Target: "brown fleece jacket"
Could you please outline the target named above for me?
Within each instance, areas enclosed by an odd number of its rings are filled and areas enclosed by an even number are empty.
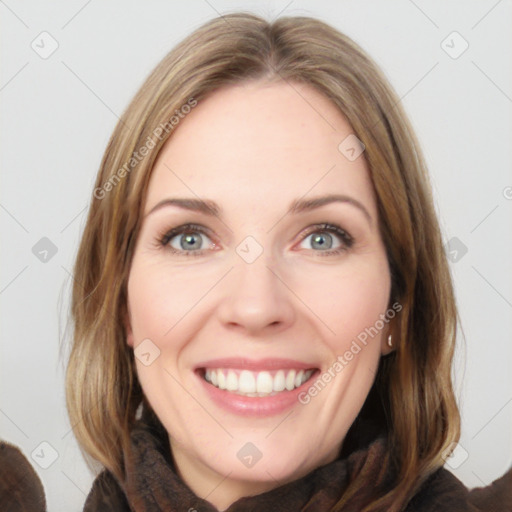
[[[3,512],[46,512],[46,506],[45,497],[42,484],[35,471],[23,454],[18,448],[6,442],[0,441],[0,510]]]
[[[211,503],[196,496],[177,474],[170,451],[168,439],[162,426],[153,421],[139,422],[132,435],[134,459],[125,481],[119,483],[109,471],[104,471],[96,478],[84,508],[84,512],[219,512]],[[342,496],[350,481],[356,476],[365,478],[368,482],[368,492],[352,496],[339,512],[359,512],[367,501],[369,493],[373,494],[378,489],[384,489],[389,482],[388,476],[382,474],[380,463],[386,451],[386,436],[377,436],[366,446],[317,469],[300,479],[259,495],[239,499],[228,508],[226,512],[329,512]],[[439,469],[423,485],[403,512],[512,512],[512,469],[490,486],[469,491],[455,476],[445,469]],[[43,488],[34,470],[18,449],[5,443],[0,443],[0,512],[45,512],[46,508]]]
[[[107,471],[102,472],[94,483],[85,505],[84,512],[105,512],[109,511],[144,512],[168,511],[173,512],[219,512],[211,503],[196,496],[177,474],[172,458],[166,433],[160,423],[148,417],[133,430],[132,439],[134,458],[125,481],[119,482]],[[369,430],[369,437],[374,439],[355,451],[313,471],[300,479],[259,495],[238,499],[225,512],[329,512],[342,496],[349,483],[356,476],[366,478],[368,492],[352,496],[339,512],[359,512],[367,501],[370,494],[389,485],[389,475],[382,474],[382,460],[386,452],[386,437],[381,435],[376,436]],[[428,479],[405,508],[403,512],[512,512],[512,470],[488,487],[469,491],[454,475],[442,467]]]

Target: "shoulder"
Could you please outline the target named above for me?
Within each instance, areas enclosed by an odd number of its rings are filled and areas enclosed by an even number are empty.
[[[93,483],[91,490],[86,500],[84,507],[83,512],[131,512],[131,509],[126,499],[125,495],[114,476],[109,471],[105,470],[99,474]]]
[[[431,475],[421,487],[407,508],[407,512],[428,512],[432,511],[441,512],[453,512],[454,510],[468,512],[512,512],[512,468],[505,475],[488,486],[470,490],[453,474],[448,470],[441,468]]]

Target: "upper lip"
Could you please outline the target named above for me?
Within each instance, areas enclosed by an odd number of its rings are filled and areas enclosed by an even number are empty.
[[[245,369],[255,371],[262,371],[282,369],[302,369],[304,370],[317,368],[315,364],[284,358],[268,358],[256,360],[245,358],[219,358],[221,359],[209,360],[201,363],[196,366],[196,369],[219,368]]]

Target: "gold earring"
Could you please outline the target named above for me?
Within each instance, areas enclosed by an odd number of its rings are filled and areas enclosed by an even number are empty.
[[[391,333],[388,337],[387,341],[387,345],[391,348],[393,347],[392,337]]]

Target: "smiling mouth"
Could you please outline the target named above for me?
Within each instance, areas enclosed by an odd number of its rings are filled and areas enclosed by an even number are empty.
[[[313,368],[305,370],[301,369],[281,369],[269,371],[253,371],[231,368],[200,368],[199,372],[202,378],[211,385],[221,390],[224,390],[238,395],[252,397],[267,397],[295,390],[311,379],[317,369]]]

